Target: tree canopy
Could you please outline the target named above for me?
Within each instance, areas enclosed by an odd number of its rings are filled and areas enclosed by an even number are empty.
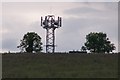
[[[26,52],[30,52],[30,53],[34,52],[38,52],[42,51],[42,45],[41,38],[37,33],[33,32],[28,32],[28,33],[24,35],[22,40],[21,41],[20,46],[19,44],[18,48],[21,48],[22,52],[24,49]]]
[[[88,52],[85,50],[87,50],[85,46],[82,46],[81,49],[82,52]]]
[[[108,37],[107,39],[107,35],[105,33],[101,32],[97,33],[98,32],[92,32],[87,35],[86,36],[86,40],[85,45],[88,50],[90,50],[90,52],[98,52],[96,53],[105,52],[103,53],[107,52],[108,53],[113,51],[114,49],[115,51],[115,47],[113,43],[111,43],[111,40],[110,42]]]

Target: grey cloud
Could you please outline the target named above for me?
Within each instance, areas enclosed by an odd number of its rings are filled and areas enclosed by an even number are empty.
[[[112,22],[113,20],[105,19],[97,18],[99,19],[89,18],[89,17],[85,19],[83,18],[74,18],[64,19],[63,22],[64,31],[65,29],[67,33],[67,30],[69,30],[69,32],[74,32],[75,30],[75,32],[79,30],[79,29],[83,30],[81,29],[86,29],[87,31],[87,27],[88,28],[96,27],[96,30],[99,26],[100,28],[100,30],[108,30],[109,27],[110,30],[108,31],[113,30],[113,27],[116,31],[117,29],[117,22],[113,23]],[[116,22],[117,20],[118,19],[115,20]]]
[[[118,9],[118,3],[116,2],[109,2],[107,3],[103,2],[97,3],[99,2],[93,2],[89,3],[83,3],[83,4],[87,6],[82,6],[74,8],[64,10],[64,14],[69,15],[80,17],[84,17],[82,16],[86,17],[91,18],[109,18],[110,16],[110,18],[116,15],[117,16],[118,11],[117,13]],[[76,3],[77,6],[77,4],[81,5],[82,3]]]
[[[100,10],[95,9],[87,7],[79,7],[77,8],[69,9],[65,11],[64,12],[64,13],[69,14],[87,14],[85,13],[89,14],[87,13],[93,13],[98,12],[99,14]]]
[[[16,41],[16,39],[11,38],[13,39],[8,38],[10,39],[4,39],[3,37],[2,45],[2,49],[4,49],[10,51],[15,51],[16,50],[18,45]]]
[[[15,21],[10,20],[12,21],[8,21],[8,19],[6,19],[5,18],[4,22],[3,26],[4,25],[3,29],[7,29],[8,32],[2,34],[3,38],[2,36],[2,49],[4,50],[17,51],[20,49],[17,49],[17,47],[20,43],[20,41],[23,37],[25,33],[26,34],[28,32],[35,32],[39,35],[41,36],[43,44],[44,42],[45,44],[44,40],[45,42],[45,30],[40,26],[40,22],[38,21],[34,21],[36,22],[29,23],[29,25],[26,25],[23,20],[23,24],[21,24],[22,20],[21,19],[19,24],[19,22],[15,23],[13,22]]]
[[[112,41],[115,40],[117,41],[117,35],[116,37],[118,27],[117,24],[117,8],[114,7],[118,5],[116,5],[101,3],[104,7],[101,8],[100,6],[101,10],[95,9],[90,6],[83,6],[75,8],[65,9],[63,9],[63,15],[66,15],[67,17],[67,18],[63,16],[64,17],[60,16],[63,18],[63,23],[62,27],[56,30],[56,44],[57,46],[56,51],[65,51],[81,49],[79,48],[84,44],[85,40],[85,36],[90,32],[97,32],[101,31],[106,33],[110,36],[108,36]],[[6,6],[7,4],[4,6],[6,9],[5,13],[7,13],[9,14],[3,14],[3,29],[7,29],[8,31],[7,33],[3,33],[2,36],[4,36],[2,40],[3,48],[3,49],[12,50],[17,50],[16,46],[19,45],[20,39],[22,39],[23,35],[30,31],[34,31],[38,33],[42,38],[42,42],[43,42],[45,46],[45,31],[40,25],[39,17],[41,16],[40,12],[42,11],[40,7],[39,9],[37,6],[34,5],[37,4],[39,7],[39,3],[29,3],[31,4],[26,5],[26,3],[18,3],[19,5],[18,7],[14,7],[18,5],[15,3],[14,2],[14,6],[10,4],[8,5],[13,6],[9,9],[8,7],[10,6]],[[10,14],[9,13],[11,10],[11,9],[15,12]],[[89,3],[89,5],[94,5],[97,3]],[[27,16],[30,11],[31,15],[31,16]],[[39,18],[35,20],[34,20],[37,16]],[[20,12],[24,12],[23,13],[19,13],[19,10],[20,8]],[[44,6],[40,6],[42,7],[45,7],[47,9],[44,4]],[[28,7],[24,8],[25,4],[26,6]],[[34,13],[32,16],[32,11]],[[31,18],[29,20],[29,17],[33,17]],[[78,16],[79,17],[74,17],[74,16]],[[39,13],[39,15],[35,15]],[[23,4],[24,6],[20,5]],[[103,9],[102,8],[105,8],[105,10]],[[19,7],[23,6],[22,7],[22,8]],[[25,10],[28,9],[30,10]],[[81,17],[84,16],[86,17]],[[40,4],[42,4],[41,2]],[[80,4],[82,4],[81,2]],[[76,5],[78,5],[77,3]],[[85,5],[87,5],[86,3]],[[20,15],[21,14],[23,15]]]
[[[118,4],[118,39],[119,43],[118,41],[119,45],[118,43],[118,49],[120,53],[120,1]]]
[[[86,35],[90,33],[91,32],[103,32],[107,34],[110,39],[115,45],[117,48],[117,43],[114,42],[117,42],[117,32],[118,34],[117,30],[118,26],[117,28],[117,23],[111,23],[114,21],[107,19],[109,20],[103,19],[93,19],[89,18],[91,19],[87,18],[89,19],[74,18],[70,18],[68,19],[63,19],[63,27],[62,25],[61,29],[59,29],[56,35],[57,35],[56,38],[57,36],[56,44],[58,45],[57,47],[58,49],[56,50],[61,51],[59,50],[64,51],[75,50],[79,50],[82,45],[84,45]],[[64,44],[66,45],[63,45]]]

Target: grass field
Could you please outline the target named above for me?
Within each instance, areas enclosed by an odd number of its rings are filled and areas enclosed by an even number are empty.
[[[74,54],[33,54],[27,53],[29,54],[24,54],[20,53],[22,54],[3,54],[2,57],[2,77],[5,78],[117,78],[118,76],[118,55],[116,54],[76,54],[78,53]]]

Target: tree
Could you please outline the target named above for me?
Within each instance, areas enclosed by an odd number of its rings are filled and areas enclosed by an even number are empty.
[[[20,46],[19,44],[18,48],[22,48],[21,49],[26,51],[27,52],[33,53],[31,52],[35,51],[33,52],[38,52],[42,51],[42,45],[41,38],[37,33],[33,32],[28,32],[28,33],[24,35],[22,40],[21,41]]]
[[[100,33],[91,32],[90,34],[86,35],[86,41],[85,45],[88,50],[90,50],[90,52],[95,52],[93,53],[98,52],[96,53],[105,52],[103,53],[107,52],[108,53],[113,51],[114,49],[115,51],[115,47],[114,44],[109,41],[109,37],[108,39],[107,36],[105,33],[99,32]]]
[[[85,46],[82,46],[81,49],[82,52],[88,52],[85,50],[87,50]]]

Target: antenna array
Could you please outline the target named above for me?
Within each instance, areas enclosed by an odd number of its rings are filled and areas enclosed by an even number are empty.
[[[55,29],[61,27],[62,22],[61,24],[62,20],[61,16],[60,18],[59,16],[57,20],[55,20],[55,16],[53,15],[48,15],[49,16],[45,16],[44,21],[42,16],[41,18],[41,25],[45,30],[46,28],[46,53],[54,53],[55,51]]]

